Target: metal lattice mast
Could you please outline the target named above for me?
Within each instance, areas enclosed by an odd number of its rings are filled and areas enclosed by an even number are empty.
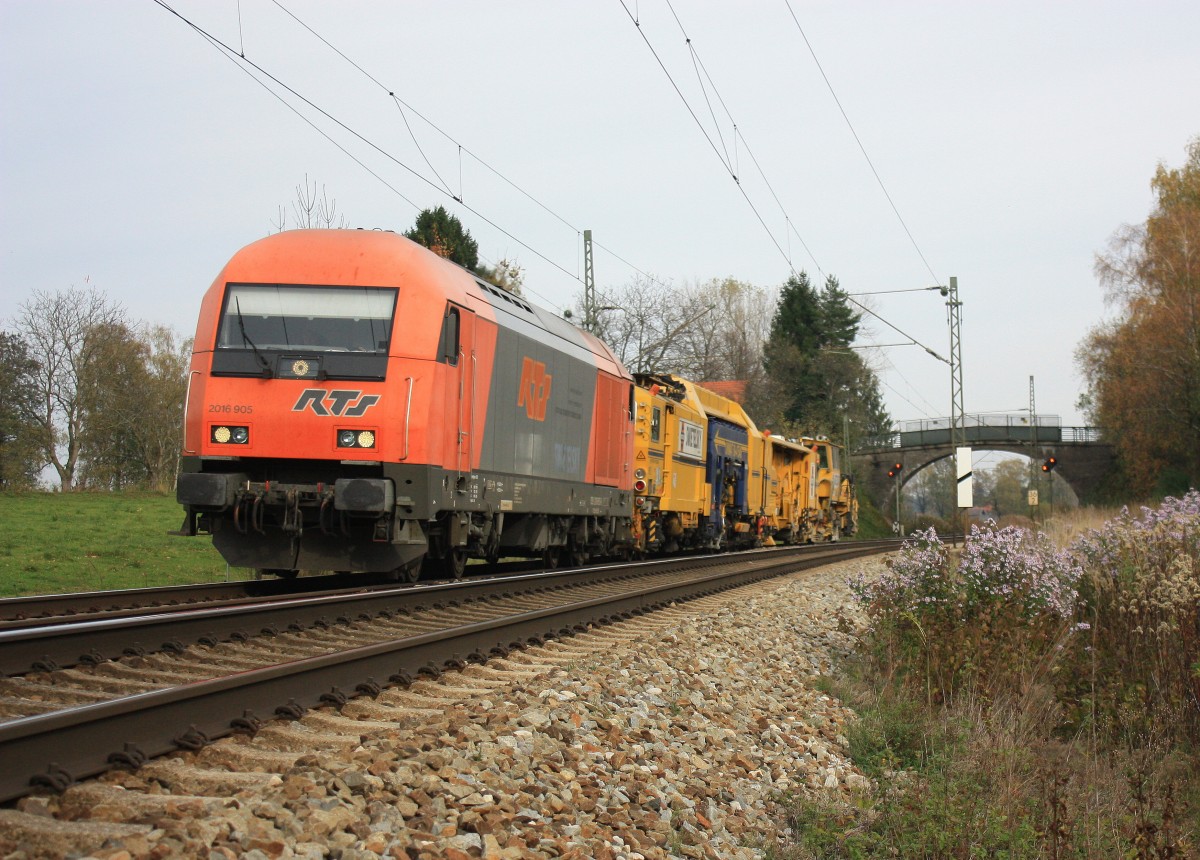
[[[584,316],[583,327],[587,332],[595,333],[598,313],[596,307],[595,285],[593,262],[592,230],[583,230],[584,252]]]
[[[966,445],[964,411],[961,345],[961,302],[958,297],[957,277],[950,277],[949,282],[949,296],[947,304],[949,316],[950,340],[951,395],[950,437],[952,450]]]

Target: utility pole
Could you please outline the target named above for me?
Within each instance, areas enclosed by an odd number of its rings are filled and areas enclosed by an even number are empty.
[[[596,304],[593,258],[592,231],[588,229],[583,231],[584,251],[584,312],[583,329],[591,333],[595,333],[598,320],[598,314]]]
[[[1030,488],[1028,492],[1028,503],[1030,510],[1030,519],[1036,521],[1036,516],[1038,503],[1037,472],[1038,444],[1038,436],[1037,417],[1035,403],[1035,388],[1034,375],[1029,376],[1029,417],[1031,432],[1030,479]]]
[[[962,303],[959,299],[957,277],[950,277],[947,303],[950,333],[951,406],[950,425],[950,446],[955,455],[966,446],[961,345]],[[965,466],[959,466],[955,471],[952,496],[956,501],[959,495],[958,472],[970,475],[970,463]],[[965,516],[960,524],[965,534]]]

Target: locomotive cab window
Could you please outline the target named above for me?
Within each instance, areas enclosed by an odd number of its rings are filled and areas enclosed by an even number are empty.
[[[651,423],[651,441],[658,442],[661,438],[661,411],[660,407],[655,406],[652,408]]]
[[[451,366],[457,366],[460,350],[459,330],[460,326],[460,309],[452,305],[449,306],[443,319],[442,329],[439,340],[438,355],[438,361],[447,363]]]
[[[271,284],[228,284],[218,328],[212,370],[216,375],[351,379],[385,379],[388,352],[391,343],[397,294],[396,288],[287,285]]]
[[[229,285],[217,340],[217,349],[252,349],[276,351],[386,353],[390,342],[396,298],[396,289],[275,285]]]

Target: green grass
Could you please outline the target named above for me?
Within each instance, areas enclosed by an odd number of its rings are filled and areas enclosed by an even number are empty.
[[[82,591],[105,590],[218,581],[226,580],[227,567],[206,536],[187,538],[169,535],[168,531],[179,528],[184,514],[173,496],[147,493],[5,493],[0,494],[0,597]],[[248,578],[250,571],[235,569],[228,571],[229,579]]]

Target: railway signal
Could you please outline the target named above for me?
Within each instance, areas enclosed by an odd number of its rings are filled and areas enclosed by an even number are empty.
[[[1057,465],[1058,462],[1055,456],[1049,456],[1043,463],[1041,468],[1043,472],[1048,473],[1052,471]]]
[[[895,462],[888,473],[888,477],[895,478],[899,474],[903,467],[903,463]]]

